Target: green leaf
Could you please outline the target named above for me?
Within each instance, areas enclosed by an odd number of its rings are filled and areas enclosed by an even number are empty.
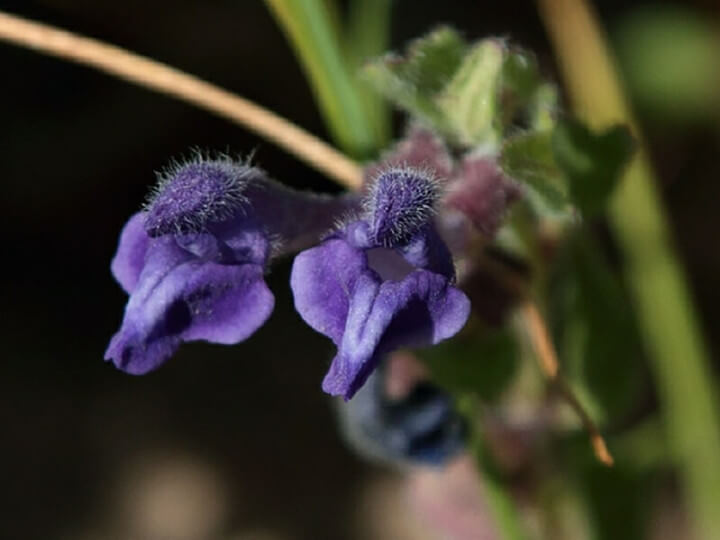
[[[594,463],[581,469],[578,476],[583,488],[583,493],[590,511],[594,533],[598,539],[631,540],[646,537],[647,531],[647,524],[651,518],[651,509],[647,502],[651,495],[651,474],[641,473],[620,462],[618,466],[610,468]]]
[[[542,82],[536,60],[532,54],[516,47],[506,49],[499,87],[500,94],[498,98],[501,104],[502,124],[509,127],[519,113],[527,113],[533,104],[533,100]]]
[[[324,0],[265,0],[276,20],[287,36],[304,69],[326,123],[333,137],[342,148],[356,156],[364,156],[373,153],[379,146],[362,101],[355,85],[355,80],[347,68],[341,49],[333,18]]]
[[[513,377],[518,362],[519,352],[516,342],[511,333],[506,330],[486,330],[464,333],[440,344],[420,351],[419,355],[429,369],[433,380],[455,394],[470,393],[476,394],[484,400],[491,401],[499,397]]]
[[[499,88],[505,55],[505,46],[500,40],[487,39],[473,46],[465,56],[459,68],[437,99],[441,112],[447,119],[452,136],[461,144],[468,146],[483,144],[497,146],[502,138],[502,127],[498,114]]]
[[[535,131],[544,131],[553,129],[555,125],[559,107],[559,100],[557,88],[552,83],[543,83],[538,86],[533,94],[529,99],[528,108],[528,123],[531,129]]]
[[[392,54],[386,55],[367,64],[364,69],[365,77],[379,92],[396,105],[444,132],[447,132],[446,120],[440,108],[435,101],[435,97],[445,86],[459,67],[468,46],[458,33],[449,27],[440,27],[426,36],[411,43],[403,57]]]
[[[529,188],[538,196],[538,203],[545,205],[550,211],[559,212],[566,212],[569,202],[567,180],[556,164],[552,144],[552,132],[548,131],[526,133],[507,139],[502,149],[500,164],[505,174]]]
[[[557,124],[553,130],[531,131],[507,139],[503,147],[500,163],[505,173],[531,189],[530,202],[536,206],[551,212],[563,213],[568,211],[568,204],[574,204],[585,216],[591,216],[604,208],[608,199],[632,153],[633,141],[627,129],[617,126],[598,134],[592,132],[580,123],[573,121],[564,121]],[[537,90],[546,92],[545,103],[539,102],[536,106],[551,107],[554,96],[549,87],[541,87]],[[546,118],[542,123],[546,125],[553,121]]]
[[[622,173],[632,154],[634,145],[628,129],[622,126],[615,126],[600,133],[593,132],[577,121],[566,120],[558,123],[553,133],[552,146],[556,162],[568,179],[572,200],[587,217],[604,210],[611,193],[618,183]]]
[[[346,55],[354,75],[360,75],[361,66],[370,59],[383,54],[388,47],[390,30],[391,14],[393,4],[392,0],[352,0],[349,5],[346,29],[341,38],[345,43]],[[387,103],[364,77],[357,76],[357,88],[377,139],[382,148],[388,143],[391,133],[389,108]]]
[[[433,127],[458,146],[471,147],[479,146],[497,148],[508,130],[529,114],[536,115],[537,93],[542,83],[535,57],[519,48],[511,48],[505,39],[489,38],[468,46],[455,30],[447,27],[442,27],[411,44],[404,57],[390,54],[370,63],[365,69],[365,75],[378,91],[400,108]],[[546,90],[539,101],[545,106],[549,96]]]
[[[583,232],[575,236],[570,242],[561,262],[563,269],[558,275],[552,291],[555,304],[554,326],[558,329],[557,343],[567,375],[584,396],[584,403],[590,403],[593,415],[600,420],[620,420],[641,398],[646,387],[643,349],[628,296],[592,236]]]

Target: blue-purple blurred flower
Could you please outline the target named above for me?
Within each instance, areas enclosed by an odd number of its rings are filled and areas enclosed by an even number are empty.
[[[349,400],[364,383],[377,365],[382,355],[402,347],[418,347],[437,343],[454,335],[464,326],[470,311],[470,303],[465,294],[454,286],[455,274],[451,255],[432,224],[434,207],[440,194],[439,186],[430,172],[422,169],[395,167],[380,172],[364,199],[364,210],[359,218],[344,225],[318,245],[296,256],[291,275],[291,284],[298,312],[311,327],[332,339],[339,349],[323,382],[323,390]]]
[[[466,426],[461,416],[454,410],[451,397],[427,380],[416,381],[404,396],[388,396],[386,389],[387,370],[381,368],[374,372],[352,400],[341,405],[339,410],[342,429],[347,440],[356,451],[367,457],[399,464],[443,465],[466,448]]]

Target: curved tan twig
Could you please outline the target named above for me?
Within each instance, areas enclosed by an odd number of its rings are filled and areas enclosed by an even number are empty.
[[[356,163],[319,139],[279,116],[249,101],[198,78],[166,65],[130,52],[121,48],[46,25],[30,21],[0,11],[0,39],[97,69],[125,80],[182,100],[230,120],[271,141],[349,189],[357,189],[361,183],[361,169]]]
[[[608,466],[613,466],[614,460],[598,428],[577,398],[568,383],[559,371],[557,356],[546,325],[535,303],[531,300],[525,300],[520,307],[520,313],[523,319],[539,361],[541,369],[546,377],[555,384],[565,400],[573,409],[579,417],[590,438],[596,458],[602,463]]]

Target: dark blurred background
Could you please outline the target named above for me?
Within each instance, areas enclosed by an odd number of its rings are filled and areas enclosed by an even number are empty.
[[[245,154],[254,150],[256,161],[278,179],[293,186],[335,192],[337,187],[272,145],[227,122],[169,98],[127,84],[94,71],[0,43],[0,159],[3,272],[0,284],[0,341],[3,353],[0,380],[0,538],[153,538],[314,539],[420,538],[402,527],[393,529],[388,516],[402,518],[393,502],[393,477],[356,459],[339,441],[330,402],[319,388],[333,351],[329,342],[307,328],[294,313],[288,285],[289,261],[275,266],[268,279],[277,299],[274,316],[252,339],[232,349],[204,344],[187,344],[163,369],[141,378],[123,374],[101,360],[107,341],[119,325],[126,298],[108,270],[122,224],[140,205],[157,170],[193,146]],[[598,9],[616,44],[648,138],[682,254],[688,266],[706,330],[715,351],[720,350],[719,271],[720,181],[717,93],[708,92],[707,65],[673,72],[656,45],[679,43],[672,32],[685,28],[690,55],[699,62],[720,63],[716,54],[705,60],[693,52],[693,39],[716,39],[719,10],[714,0],[656,3],[602,0]],[[317,134],[327,136],[301,72],[285,40],[260,0],[92,2],[88,0],[1,1],[1,9],[106,40],[198,75],[264,105]],[[492,34],[506,35],[536,51],[546,72],[555,72],[548,44],[532,2],[398,0],[395,5],[391,38],[394,49],[442,21],[458,26],[470,39]],[[649,35],[641,48],[635,46],[643,30]]]

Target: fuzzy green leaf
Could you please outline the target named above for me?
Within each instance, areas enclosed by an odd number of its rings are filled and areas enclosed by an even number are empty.
[[[557,88],[552,83],[541,83],[535,90],[529,99],[528,108],[528,123],[532,130],[544,131],[552,129],[555,125],[559,107],[559,100]]]
[[[435,101],[435,97],[445,86],[459,67],[467,48],[466,43],[456,31],[448,27],[440,27],[426,36],[411,43],[404,57],[388,54],[367,64],[364,69],[365,77],[379,92],[396,105],[444,132],[446,123],[443,113]]]
[[[489,39],[474,45],[466,55],[458,70],[437,99],[440,108],[448,122],[452,135],[461,144],[468,146],[483,144],[498,145],[502,136],[502,127],[498,113],[499,89],[505,54],[505,47],[501,41]]]
[[[507,175],[526,186],[536,194],[542,204],[547,206],[550,211],[561,212],[566,211],[569,201],[567,180],[556,164],[552,144],[552,132],[548,131],[526,133],[507,139],[503,147],[500,162],[502,169]]]

